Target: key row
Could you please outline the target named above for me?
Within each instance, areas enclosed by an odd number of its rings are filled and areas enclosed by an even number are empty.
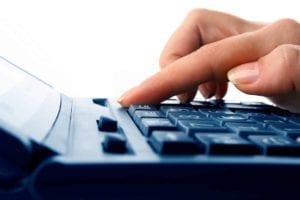
[[[171,154],[175,155],[182,154],[198,154],[221,155],[263,155],[286,156],[300,156],[300,143],[297,142],[287,137],[282,136],[252,135],[245,139],[235,134],[196,134],[194,138],[190,137],[181,131],[154,131],[149,139],[149,143],[156,152],[160,154]]]
[[[153,130],[174,130],[178,129],[183,131],[189,135],[192,135],[196,133],[221,133],[230,132],[239,134],[241,136],[246,137],[252,134],[275,135],[281,135],[296,138],[300,135],[300,124],[289,122],[274,116],[270,116],[263,119],[259,119],[263,117],[261,116],[246,118],[244,116],[236,114],[227,114],[216,113],[212,114],[208,117],[198,112],[192,112],[182,111],[170,112],[167,117],[159,111],[151,111],[137,110],[132,113],[130,113],[134,121],[145,136],[150,136]]]

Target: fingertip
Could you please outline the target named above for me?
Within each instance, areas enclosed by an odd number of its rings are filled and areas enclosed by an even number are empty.
[[[222,98],[226,95],[228,88],[228,84],[226,83],[219,83],[217,89],[217,90],[215,94],[215,98],[218,99],[224,99]]]
[[[130,97],[131,96],[131,92],[132,94],[136,88],[137,87],[132,87],[132,88],[123,93],[118,99],[117,101],[121,106],[125,107],[129,107],[130,105],[134,103]]]
[[[202,95],[205,99],[208,99],[214,96],[215,95],[217,86],[215,82],[207,82],[205,83],[204,83],[198,86],[198,89]]]
[[[193,100],[197,92],[197,88],[195,88],[189,92],[184,93],[177,95],[177,97],[180,102],[184,104],[188,103]]]

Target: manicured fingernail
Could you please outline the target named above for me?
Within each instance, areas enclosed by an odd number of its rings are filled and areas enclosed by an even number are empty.
[[[253,62],[255,63],[250,63],[244,64],[238,67],[232,69],[228,72],[227,76],[229,80],[230,81],[234,84],[249,84],[254,82],[258,79],[259,75],[259,67],[257,62]]]

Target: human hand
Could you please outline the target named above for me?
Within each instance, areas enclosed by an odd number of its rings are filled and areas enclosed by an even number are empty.
[[[289,19],[284,19],[268,24],[264,24],[247,21],[231,15],[214,11],[198,9],[191,12],[170,39],[162,53],[160,60],[160,65],[162,70],[147,79],[139,85],[128,91],[121,96],[119,100],[120,104],[127,107],[131,104],[153,104],[158,103],[174,95],[178,95],[178,98],[183,102],[187,102],[193,99],[198,89],[206,99],[214,96],[221,99],[226,93],[227,89],[227,83],[229,80],[240,90],[246,93],[265,96],[279,106],[300,113],[300,26],[296,21]]]

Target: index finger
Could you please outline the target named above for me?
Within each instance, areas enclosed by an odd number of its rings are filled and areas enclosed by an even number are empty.
[[[177,60],[166,67],[143,82],[138,86],[126,93],[120,98],[119,102],[124,106],[128,106],[131,104],[156,104],[174,95],[188,91],[188,90],[197,86],[202,83],[213,80],[220,82],[228,81],[227,78],[227,72],[235,66],[245,63],[254,61],[272,51],[277,45],[288,43],[295,44],[299,44],[299,30],[295,31],[294,21],[288,20],[282,20],[278,22],[253,32],[250,32],[227,38],[204,46],[196,51]],[[269,36],[273,33],[272,37]]]
[[[248,21],[233,15],[216,11],[204,9],[194,9],[188,14],[186,18],[183,22],[173,34],[168,41],[164,49],[161,54],[160,59],[160,65],[162,68],[180,58],[196,50],[202,46],[231,36],[247,32],[256,30],[264,26],[263,24],[256,23]],[[226,26],[224,26],[224,22],[226,22]]]

